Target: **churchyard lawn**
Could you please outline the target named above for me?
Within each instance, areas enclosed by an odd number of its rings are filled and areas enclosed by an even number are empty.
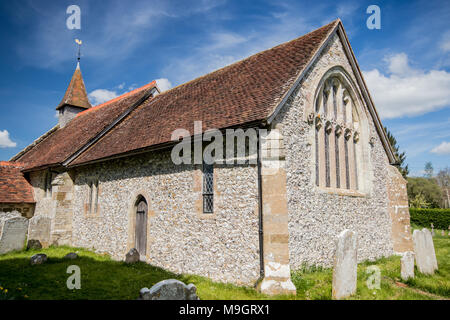
[[[197,287],[197,293],[201,299],[331,299],[332,269],[307,268],[293,272],[292,280],[297,289],[297,296],[279,296],[271,297],[260,294],[255,289],[213,282],[203,277],[188,275],[177,275],[141,262],[129,265],[112,260],[106,255],[99,255],[85,249],[65,247],[52,247],[46,249],[14,252],[0,256],[0,300],[11,299],[136,299],[142,287],[150,287],[161,280],[173,278],[189,283],[194,283]],[[439,269],[433,276],[422,275],[415,269],[416,278],[405,282],[400,279],[400,257],[383,258],[374,262],[366,262],[358,265],[358,276],[357,293],[349,299],[450,299],[450,235],[443,236],[437,229],[434,241]],[[66,269],[71,265],[78,265],[81,271],[81,289],[67,290],[66,282],[69,276]],[[381,274],[380,281],[380,289],[368,288],[367,282],[376,286],[373,270],[368,273],[367,268],[374,265],[378,266]],[[49,259],[45,264],[30,266],[30,257],[37,253],[45,253]],[[74,260],[64,260],[63,257],[70,252],[76,252],[80,256]]]

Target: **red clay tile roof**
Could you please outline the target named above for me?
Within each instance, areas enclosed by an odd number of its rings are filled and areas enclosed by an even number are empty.
[[[29,183],[24,177],[21,171],[23,165],[16,162],[12,162],[0,161],[0,203],[35,203],[32,186]]]
[[[87,109],[91,107],[91,105],[89,102],[86,91],[80,68],[78,63],[69,85],[62,100],[56,109],[58,110],[65,105],[69,105]]]
[[[202,121],[204,130],[212,128],[219,129],[267,119],[289,89],[337,24],[339,19],[325,26],[301,37],[268,50],[261,52],[243,60],[167,91],[146,102],[137,108],[122,122],[116,126],[85,152],[70,164],[76,165],[121,154],[155,145],[171,142],[171,133],[178,128],[186,129],[193,133],[193,121]]]
[[[64,127],[59,129],[52,133],[28,151],[15,160],[24,163],[24,169],[28,170],[36,168],[58,165],[63,162],[87,143],[128,109],[131,105],[148,91],[156,86],[156,82],[154,81],[146,85],[123,95],[108,102],[86,110],[80,113]]]
[[[260,53],[174,88],[145,101],[73,161],[69,165],[76,165],[118,155],[171,141],[171,133],[178,128],[188,129],[192,134],[194,121],[202,121],[204,130],[211,128],[225,128],[263,120],[268,118],[307,65],[338,24],[339,19],[329,24],[301,37]],[[57,130],[15,160],[26,163],[25,170],[29,170],[61,164],[72,156],[127,110],[140,96],[142,89],[113,100],[105,104],[83,111],[63,128]],[[145,87],[156,86],[154,82]]]

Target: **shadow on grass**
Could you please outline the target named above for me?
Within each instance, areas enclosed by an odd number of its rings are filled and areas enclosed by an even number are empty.
[[[7,294],[0,292],[0,299],[65,300],[133,300],[138,298],[140,289],[144,287],[149,288],[158,282],[167,279],[176,279],[187,283],[194,283],[197,287],[197,293],[202,300],[213,299],[260,299],[269,298],[248,287],[239,287],[234,285],[214,282],[206,278],[194,275],[181,275],[141,262],[130,264],[120,261],[115,261],[106,255],[99,255],[83,248],[59,247],[51,247],[46,249],[14,252],[0,256],[0,286],[8,290]],[[67,274],[67,268],[71,265],[76,265],[80,268],[81,276],[81,289],[68,289],[66,283],[71,274]],[[41,265],[30,266],[30,256],[41,252],[48,256],[47,262]],[[63,258],[68,252],[76,252],[79,257],[73,260],[68,260]]]
[[[49,257],[45,264],[31,266],[29,258],[37,252],[26,253],[29,257],[17,258],[6,258],[0,259],[0,286],[8,290],[7,297],[17,299],[69,299],[86,299],[90,300],[103,299],[137,299],[139,295],[139,290],[144,287],[150,287],[164,279],[178,279],[183,281],[183,277],[154,266],[141,262],[134,264],[128,264],[107,259],[98,259],[83,255],[83,252],[79,252],[79,259],[69,260],[53,256],[44,250],[39,252],[47,253]],[[81,275],[81,289],[68,290],[66,283],[67,279],[71,274],[67,274],[67,268],[71,265],[76,265],[80,267]]]

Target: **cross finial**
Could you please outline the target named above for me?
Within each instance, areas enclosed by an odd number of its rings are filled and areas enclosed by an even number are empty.
[[[75,39],[75,41],[78,45],[78,58],[77,56],[78,63],[79,63],[81,55],[81,49],[82,41],[78,39]]]

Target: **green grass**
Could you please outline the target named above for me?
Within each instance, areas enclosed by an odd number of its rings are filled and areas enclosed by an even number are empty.
[[[0,299],[137,299],[140,288],[149,287],[162,280],[172,278],[196,285],[198,294],[201,299],[331,299],[332,269],[305,268],[292,273],[292,280],[297,289],[297,296],[279,296],[271,297],[263,295],[252,288],[214,282],[204,277],[189,275],[178,275],[144,263],[139,263],[131,265],[111,260],[109,256],[96,254],[86,249],[65,247],[51,247],[43,250],[13,252],[0,256]],[[438,231],[434,239],[439,269],[433,276],[426,276],[416,272],[416,278],[403,283],[400,279],[400,257],[396,256],[359,264],[357,293],[349,299],[437,299],[450,298],[450,236],[441,236]],[[71,275],[66,273],[67,267],[74,264],[81,268],[81,290],[69,290],[66,286],[66,280]],[[370,290],[365,282],[371,274],[366,274],[366,268],[373,265],[379,266],[381,273],[381,290]],[[41,252],[47,254],[49,258],[46,264],[31,266],[29,260],[32,255]],[[69,252],[78,252],[79,258],[75,260],[65,260],[61,258]]]

